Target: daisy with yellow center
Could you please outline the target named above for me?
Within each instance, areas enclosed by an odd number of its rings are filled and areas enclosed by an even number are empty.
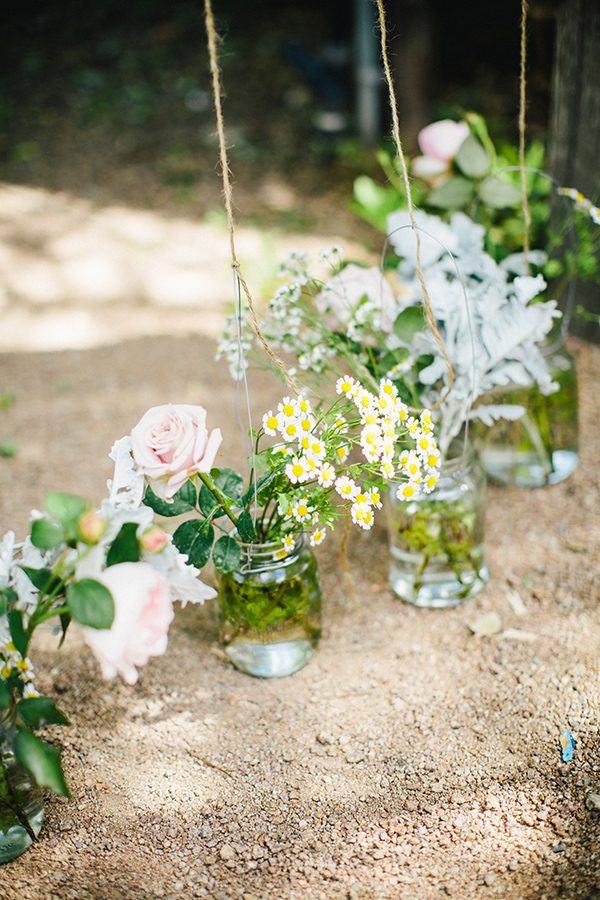
[[[337,379],[336,385],[336,391],[339,395],[344,394],[349,396],[351,393],[356,383],[354,379],[348,376]]]
[[[398,391],[395,385],[388,379],[382,379],[380,383],[380,395],[384,394],[390,397],[397,397]]]
[[[418,487],[414,484],[409,481],[399,487],[396,494],[397,498],[403,500],[407,500],[413,498],[418,492]]]
[[[334,467],[330,464],[326,462],[321,467],[318,478],[318,483],[322,486],[327,488],[332,486],[335,482],[336,474]]]
[[[366,498],[367,496],[367,502],[372,506],[378,509],[382,508],[381,496],[376,488],[372,488],[367,491]]]
[[[434,474],[429,474],[425,479],[423,485],[423,490],[428,493],[432,491],[435,487],[437,483],[437,476]]]
[[[388,480],[394,477],[395,473],[395,468],[391,460],[382,460],[380,468],[381,473],[384,478]]]
[[[262,425],[264,430],[267,435],[274,436],[276,435],[278,426],[279,426],[279,421],[277,416],[273,415],[272,411],[270,411],[263,416]]]
[[[339,476],[335,482],[335,488],[338,494],[344,498],[354,500],[359,491],[359,489],[355,482],[347,476]]]
[[[292,484],[302,483],[309,479],[309,472],[306,458],[302,456],[294,456],[291,461],[285,466],[285,475]]]
[[[347,445],[341,445],[335,449],[336,456],[340,463],[344,463],[347,459],[349,454],[349,449]]]
[[[326,536],[326,532],[324,528],[318,528],[310,535],[310,545],[314,547],[322,543]]]
[[[323,441],[321,441],[315,438],[309,439],[309,445],[306,450],[307,456],[318,461],[325,459],[326,455],[326,447]]]
[[[292,504],[291,511],[294,518],[301,523],[309,521],[312,519],[312,515],[314,511],[314,507],[309,507],[305,499],[301,499]]]
[[[353,502],[351,509],[351,513],[352,521],[365,530],[371,529],[374,519],[372,509],[366,502]]]

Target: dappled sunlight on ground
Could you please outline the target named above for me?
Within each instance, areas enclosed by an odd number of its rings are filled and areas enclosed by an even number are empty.
[[[0,351],[84,349],[142,336],[200,334],[216,338],[221,331],[225,314],[234,301],[229,237],[224,216],[209,223],[121,206],[95,207],[91,203],[63,192],[53,193],[42,189],[6,184],[0,187]],[[365,251],[350,242],[320,235],[286,234],[236,226],[235,243],[242,270],[257,303],[272,289],[278,265],[292,249],[304,249],[315,255],[336,243],[343,243],[353,258],[365,259]]]

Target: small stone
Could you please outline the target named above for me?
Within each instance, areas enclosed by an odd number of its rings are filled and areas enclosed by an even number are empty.
[[[220,858],[225,861],[229,861],[234,859],[236,855],[234,848],[229,845],[223,845],[219,852]]]
[[[513,872],[518,870],[519,866],[519,863],[514,859],[513,859],[509,861],[508,866],[509,871]]]
[[[491,872],[487,872],[484,876],[484,884],[487,886],[493,886],[496,882],[496,877],[495,873]]]
[[[533,826],[535,823],[535,818],[531,815],[525,812],[521,817],[521,823],[527,826]]]
[[[296,757],[293,751],[288,750],[283,752],[282,757],[282,758],[284,762],[290,762],[294,761]]]
[[[346,754],[346,761],[351,764],[360,762],[360,761],[364,760],[364,753],[358,750],[354,750],[356,751],[351,751]]]
[[[600,810],[600,793],[591,792],[586,796],[585,805],[588,810]]]
[[[317,735],[316,739],[320,744],[327,745],[334,744],[336,741],[335,737],[329,732],[324,730]]]

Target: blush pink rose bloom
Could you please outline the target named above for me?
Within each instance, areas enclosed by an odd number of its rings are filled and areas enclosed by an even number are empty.
[[[155,407],[147,411],[131,432],[132,454],[135,461],[149,481],[155,494],[162,499],[170,499],[193,474],[209,472],[213,466],[217,452],[222,440],[221,430],[215,428],[209,435],[206,425],[206,410],[200,406],[169,404]]]
[[[469,136],[470,130],[467,122],[456,122],[452,120],[446,119],[432,123],[421,130],[417,139],[421,150],[424,155],[448,162],[454,158],[465,139]]]
[[[448,171],[450,163],[457,154],[462,144],[471,132],[467,123],[446,119],[432,123],[421,130],[417,139],[421,150],[424,155],[415,158],[412,162],[412,169],[415,174],[424,178],[431,178],[442,174]]]
[[[135,684],[138,677],[137,668],[146,665],[150,657],[164,654],[167,648],[169,627],[174,615],[170,588],[167,580],[148,563],[140,562],[123,562],[105,569],[98,580],[108,588],[114,600],[115,612],[113,623],[110,629],[84,628],[84,637],[100,664],[104,679],[112,679],[119,673],[128,684]]]

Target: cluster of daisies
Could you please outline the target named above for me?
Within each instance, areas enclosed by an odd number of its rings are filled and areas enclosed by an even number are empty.
[[[13,640],[0,640],[0,679],[7,681],[13,676],[17,676],[22,686],[22,694],[23,698],[39,697],[39,693],[33,684],[34,674],[34,669],[31,660],[27,657],[23,657],[14,645]]]
[[[437,481],[440,456],[433,437],[433,426],[429,412],[425,410],[418,419],[410,415],[407,406],[399,399],[397,388],[390,380],[381,380],[378,394],[371,393],[352,377],[342,377],[336,382],[336,391],[340,398],[327,412],[316,414],[305,396],[283,398],[275,412],[270,411],[264,415],[262,424],[265,434],[279,438],[283,442],[271,450],[273,455],[286,457],[284,472],[292,491],[279,493],[279,513],[292,531],[296,531],[299,525],[310,534],[310,542],[314,547],[325,538],[326,528],[339,513],[339,501],[348,506],[352,521],[366,531],[373,526],[374,510],[382,507],[380,488],[387,482],[398,481],[397,496],[407,501],[422,492],[432,491]],[[349,461],[353,447],[359,447],[363,458],[357,462]],[[354,414],[341,415],[343,401],[353,404]],[[283,538],[284,550],[293,546],[294,536],[292,532]],[[399,438],[405,439],[411,448],[398,452]]]

